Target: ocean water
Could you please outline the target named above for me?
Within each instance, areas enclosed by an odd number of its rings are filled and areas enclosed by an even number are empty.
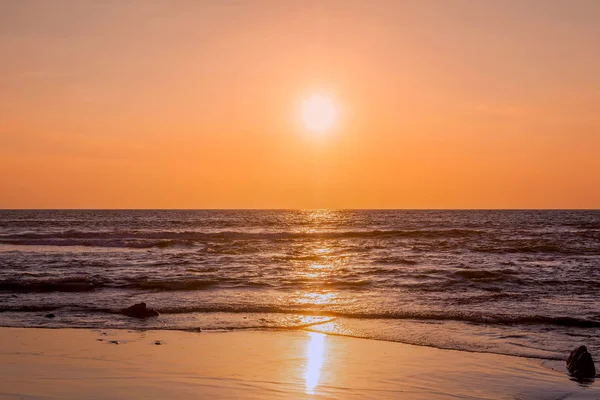
[[[300,329],[468,351],[487,352],[561,360],[575,345],[586,344],[593,354],[600,354],[600,211],[254,211],[152,210],[136,211],[23,210],[0,212],[0,325],[26,327],[68,327],[195,330]],[[159,318],[140,320],[120,315],[120,309],[144,301],[161,313]],[[48,311],[57,315],[54,319],[43,318]]]

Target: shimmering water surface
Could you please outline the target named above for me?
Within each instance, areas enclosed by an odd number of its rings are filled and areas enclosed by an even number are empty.
[[[600,211],[129,211],[45,211],[0,211],[0,326],[21,326],[168,329],[301,329],[448,348],[556,359],[562,359],[575,344],[586,343],[594,354],[600,353]],[[137,320],[118,314],[121,308],[143,301],[162,313],[157,319]],[[55,319],[43,318],[50,311],[57,315]]]

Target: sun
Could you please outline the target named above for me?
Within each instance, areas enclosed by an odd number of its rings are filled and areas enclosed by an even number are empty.
[[[332,129],[337,119],[337,108],[333,99],[327,96],[319,94],[314,94],[304,100],[302,104],[301,116],[303,124],[308,131],[315,133],[324,133]]]

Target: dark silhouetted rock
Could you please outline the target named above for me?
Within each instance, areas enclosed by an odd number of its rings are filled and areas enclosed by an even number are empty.
[[[162,345],[163,343],[159,340],[158,340],[153,343],[156,345]]]
[[[154,317],[159,316],[159,313],[155,310],[147,307],[146,303],[139,303],[127,308],[122,310],[122,314],[132,317],[139,318],[143,318]]]
[[[45,319],[46,318],[52,319],[55,318],[55,315],[52,313],[48,313],[50,314],[45,315]]]
[[[580,346],[572,351],[569,356],[566,362],[567,368],[570,374],[575,377],[579,379],[586,378],[594,378],[596,374],[594,363],[591,354],[587,350],[586,346]]]

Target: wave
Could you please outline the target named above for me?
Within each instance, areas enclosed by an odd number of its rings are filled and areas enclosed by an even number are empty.
[[[477,281],[493,281],[506,280],[520,273],[512,269],[494,270],[476,270],[474,269],[470,270],[466,269],[454,272],[454,276],[468,280]]]
[[[6,292],[21,293],[61,292],[87,292],[92,291],[103,285],[102,281],[95,280],[87,278],[63,278],[65,279],[51,280],[8,280],[0,281],[0,291]]]
[[[525,288],[550,290],[554,287],[575,287],[580,294],[583,290],[594,290],[600,286],[598,280],[540,278],[534,279],[525,277],[512,270],[469,270],[447,271],[429,270],[405,272],[383,268],[366,268],[355,272],[346,272],[339,276],[315,277],[288,277],[275,280],[263,277],[249,278],[241,276],[217,276],[213,274],[202,276],[151,278],[144,276],[134,276],[115,278],[102,278],[98,276],[54,278],[36,278],[10,279],[0,280],[0,293],[89,292],[108,289],[134,292],[139,291],[157,292],[164,291],[199,291],[211,289],[223,289],[258,290],[262,288],[271,288],[284,291],[305,290],[330,290],[356,292],[373,289],[377,290],[398,289],[419,293],[444,293],[450,290],[462,290],[470,288],[491,293],[486,295],[498,299],[498,293]],[[461,300],[465,305],[471,302],[472,297],[466,297]],[[199,272],[217,271],[210,268]],[[517,295],[511,292],[510,297]]]
[[[130,288],[142,290],[152,290],[175,291],[190,291],[204,289],[222,284],[224,280],[177,280],[175,281],[143,281],[132,283],[126,286]]]
[[[577,233],[576,239],[557,242],[556,237],[522,238],[513,238],[520,234],[513,231],[509,240],[506,234],[488,230],[427,228],[429,229],[383,230],[352,230],[309,232],[287,231],[265,232],[255,232],[228,230],[215,232],[177,231],[166,230],[160,231],[133,230],[117,231],[87,231],[71,230],[48,233],[31,232],[0,235],[0,243],[21,246],[75,246],[140,249],[185,247],[190,248],[199,246],[211,251],[213,245],[226,246],[235,243],[239,244],[251,241],[324,240],[410,239],[417,240],[422,239],[421,243],[410,245],[409,249],[415,252],[425,252],[433,248],[437,251],[443,250],[462,249],[478,253],[507,254],[514,253],[535,254],[539,253],[576,255],[585,254],[600,254],[598,243],[600,237],[589,232]],[[381,256],[372,260],[373,263],[384,265],[414,265],[420,262],[410,258],[391,256]],[[301,261],[321,260],[322,255],[301,255],[291,256]],[[361,243],[361,251],[383,248],[367,243]],[[239,250],[231,250],[235,255]]]
[[[174,279],[152,280],[141,278],[126,278],[120,281],[103,280],[95,278],[70,278],[27,280],[0,280],[0,292],[17,293],[79,292],[89,292],[99,289],[113,289],[151,291],[198,291],[217,287],[228,288],[266,288],[275,287],[291,289],[309,287],[317,287],[321,289],[354,289],[358,290],[369,287],[372,283],[368,280],[348,280],[334,279],[326,280],[294,279],[278,283],[266,282],[237,278],[227,278],[223,277],[203,279]]]
[[[61,308],[61,305],[43,305],[39,306],[29,305],[22,306],[0,306],[0,312],[42,312],[53,311]]]
[[[168,247],[176,245],[191,245],[201,242],[205,242],[229,240],[279,240],[302,239],[341,239],[354,238],[358,239],[379,238],[440,238],[463,237],[483,234],[483,231],[466,229],[442,229],[440,230],[384,230],[350,231],[300,232],[287,231],[269,232],[261,232],[225,231],[208,233],[204,232],[186,231],[182,232],[172,231],[149,232],[145,231],[101,231],[97,232],[81,231],[67,231],[52,233],[25,233],[0,235],[0,243],[16,245],[88,246],[111,247],[147,248],[156,247]],[[411,260],[405,263],[411,264]]]
[[[366,288],[373,284],[368,280],[330,280],[322,281],[306,280],[301,279],[297,280],[286,282],[285,286],[295,287],[306,286],[316,286],[322,289],[332,289],[355,288]]]
[[[582,328],[600,328],[600,320],[563,316],[526,315],[470,313],[455,311],[400,311],[378,312],[353,312],[313,309],[309,304],[305,307],[266,306],[220,305],[206,306],[169,307],[154,307],[161,315],[203,313],[258,314],[285,314],[333,318],[393,320],[438,321],[442,322],[453,321],[477,324],[498,325],[540,325]],[[103,308],[58,304],[47,304],[42,306],[18,305],[5,305],[0,308],[0,312],[27,312],[48,311],[62,309],[66,311],[73,310],[93,314],[121,314],[121,308]]]
[[[156,248],[164,248],[180,246],[192,246],[195,244],[188,240],[169,240],[163,239],[159,240],[139,239],[95,239],[91,238],[69,239],[58,238],[36,239],[4,239],[0,238],[0,244],[5,244],[23,246],[72,246],[95,247],[118,248],[143,249]]]
[[[227,312],[228,313],[258,313],[297,314],[315,316],[362,319],[381,319],[402,320],[406,319],[426,321],[456,321],[474,323],[508,325],[549,325],[585,328],[600,328],[600,321],[582,318],[559,316],[527,315],[483,314],[452,312],[384,312],[367,313],[313,310],[300,308],[284,308],[265,306],[251,306],[247,307],[231,306],[219,307],[190,307],[157,309],[162,313],[166,314]]]
[[[517,253],[533,254],[540,253],[550,253],[570,255],[593,254],[593,255],[600,254],[600,248],[596,242],[588,244],[590,246],[583,246],[582,243],[571,244],[564,242],[562,244],[550,243],[532,243],[528,240],[520,240],[513,243],[504,243],[500,242],[489,245],[478,245],[470,247],[473,252],[504,254]]]
[[[419,263],[419,261],[402,257],[395,257],[391,256],[393,257],[382,257],[373,259],[372,263],[375,264],[379,264],[400,265],[415,265]]]
[[[43,280],[8,280],[0,281],[0,292],[21,293],[73,292],[88,292],[102,288],[125,289],[156,291],[187,291],[200,290],[229,283],[235,284],[239,280],[231,279],[195,280],[135,280],[126,283],[120,282],[114,282],[89,278],[66,278],[53,280],[49,279]]]

